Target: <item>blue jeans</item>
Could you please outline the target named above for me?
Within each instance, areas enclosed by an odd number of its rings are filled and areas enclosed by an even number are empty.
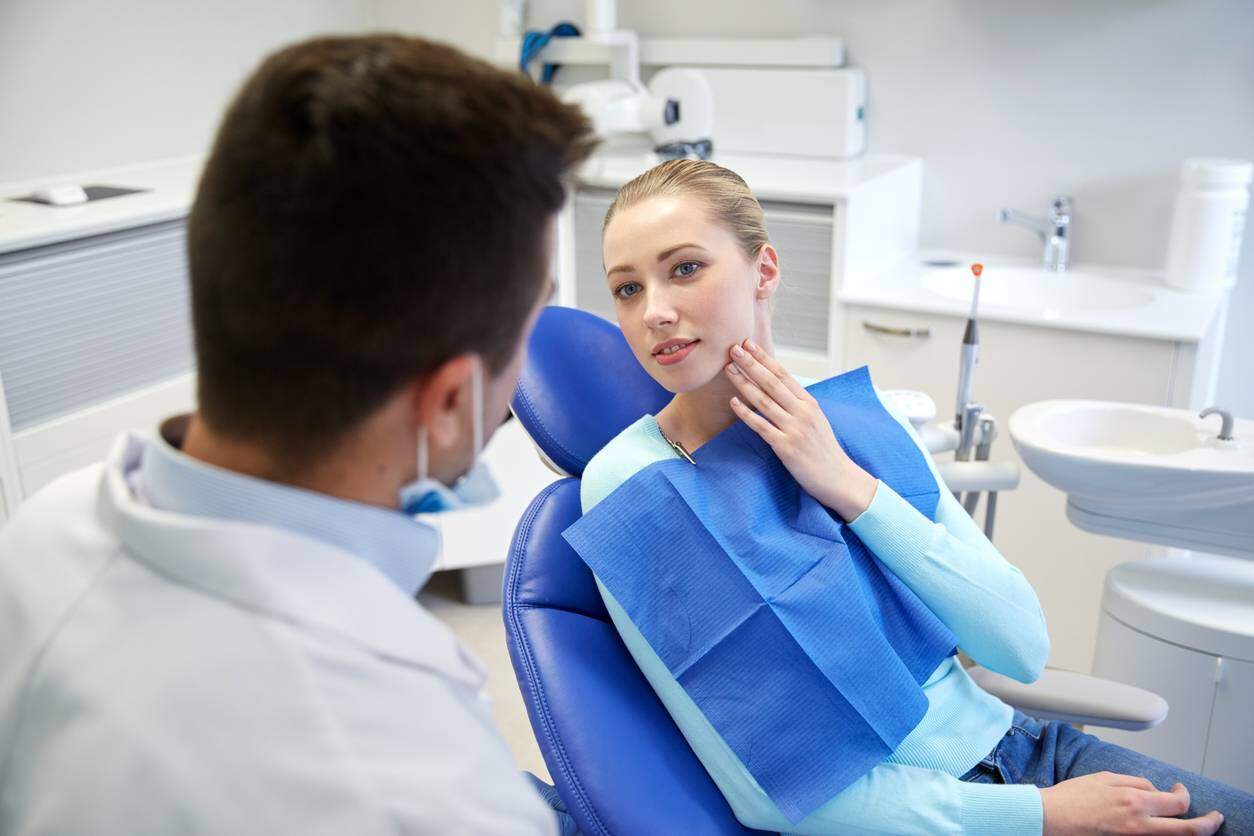
[[[1217,808],[1226,818],[1218,833],[1233,836],[1254,835],[1254,796],[1230,786],[1107,742],[1058,721],[1041,721],[1016,710],[1010,730],[988,756],[964,775],[961,780],[982,783],[1029,783],[1044,788],[1071,778],[1104,771],[1145,777],[1161,790],[1169,790],[1176,782],[1183,783],[1190,793],[1191,805],[1186,817],[1196,817]]]

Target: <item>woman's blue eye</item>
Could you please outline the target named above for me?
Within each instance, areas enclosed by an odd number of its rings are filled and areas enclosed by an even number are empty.
[[[624,299],[629,298],[639,292],[639,285],[634,282],[627,282],[617,288],[614,295]]]
[[[701,267],[700,263],[693,261],[686,261],[678,264],[674,269],[674,273],[681,277],[688,277],[695,273]]]

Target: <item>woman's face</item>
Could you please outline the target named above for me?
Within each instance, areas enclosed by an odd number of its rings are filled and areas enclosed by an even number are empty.
[[[709,218],[705,204],[697,197],[681,195],[652,197],[615,213],[603,238],[603,257],[619,323],[638,361],[665,389],[677,393],[695,390],[718,376],[729,361],[730,346],[748,338],[769,346],[769,309],[766,302],[779,280],[776,252],[767,244],[756,258],[749,259],[729,229]]]

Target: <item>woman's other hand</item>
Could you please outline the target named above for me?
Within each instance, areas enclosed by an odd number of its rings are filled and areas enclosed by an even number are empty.
[[[724,370],[740,394],[730,402],[736,415],[765,440],[805,491],[847,521],[852,521],[869,507],[877,488],[878,481],[852,460],[839,445],[829,422],[815,399],[772,357],[749,339],[731,348],[731,362]]]
[[[1189,819],[1176,818],[1187,813],[1190,805],[1190,795],[1183,784],[1176,783],[1169,792],[1160,791],[1146,778],[1107,772],[1101,772],[1070,779],[1041,790],[1045,836],[1096,836],[1100,834],[1189,834],[1193,836],[1210,836],[1223,824],[1223,816],[1216,810],[1202,816]]]

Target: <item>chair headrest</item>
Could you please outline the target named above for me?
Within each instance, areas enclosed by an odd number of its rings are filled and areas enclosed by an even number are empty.
[[[673,396],[649,376],[639,364],[618,327],[591,313],[552,305],[543,311],[530,338],[529,350],[510,406],[532,439],[555,465],[573,476],[580,476],[589,460],[616,435],[646,413],[657,413]]]

